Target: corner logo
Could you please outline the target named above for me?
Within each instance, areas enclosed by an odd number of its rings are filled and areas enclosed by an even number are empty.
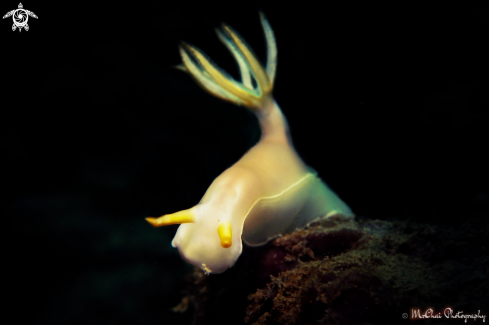
[[[17,27],[18,28],[20,33],[23,27],[27,32],[29,29],[29,27],[27,23],[28,21],[28,17],[30,16],[37,19],[38,17],[31,11],[23,9],[23,5],[19,2],[18,8],[11,11],[4,15],[3,18],[4,19],[9,17],[12,16],[14,24],[12,26],[12,31],[15,31]]]

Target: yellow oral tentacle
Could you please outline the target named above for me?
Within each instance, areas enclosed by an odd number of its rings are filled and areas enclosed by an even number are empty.
[[[155,227],[167,226],[167,225],[187,223],[193,223],[195,218],[192,209],[183,210],[172,214],[164,215],[158,218],[150,217],[144,219],[149,223]]]
[[[220,240],[222,248],[227,248],[231,247],[232,243],[232,233],[231,224],[228,220],[219,224],[217,231],[219,235]]]

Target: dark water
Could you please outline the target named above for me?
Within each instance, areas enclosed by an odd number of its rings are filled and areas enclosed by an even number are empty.
[[[22,324],[189,324],[191,316],[176,314],[169,309],[179,303],[185,287],[183,275],[191,269],[170,245],[176,226],[154,229],[144,222],[144,216],[156,216],[184,209],[196,204],[214,178],[237,159],[259,139],[258,123],[247,110],[221,102],[202,91],[186,74],[169,68],[180,62],[177,48],[179,39],[196,45],[237,78],[237,68],[212,30],[223,20],[239,31],[263,61],[266,52],[256,9],[263,9],[276,33],[279,54],[275,96],[288,119],[297,152],[358,214],[370,218],[411,218],[420,222],[452,224],[489,214],[488,162],[486,157],[489,98],[489,78],[487,40],[489,29],[489,10],[481,7],[421,7],[392,5],[388,7],[316,7],[300,2],[291,4],[269,1],[232,5],[227,2],[170,2],[156,1],[100,3],[42,3],[24,2],[24,8],[33,11],[39,18],[29,18],[30,31],[12,32],[10,17],[1,21],[0,33],[2,60],[1,121],[2,184],[4,188],[2,252],[6,303],[2,318],[13,315]],[[2,15],[18,6],[17,2],[1,2]]]

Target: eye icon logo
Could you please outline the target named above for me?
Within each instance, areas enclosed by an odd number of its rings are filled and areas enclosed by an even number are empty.
[[[29,27],[27,23],[28,21],[29,16],[37,19],[38,17],[31,11],[23,9],[23,7],[22,3],[19,3],[18,8],[11,11],[4,15],[3,18],[4,19],[9,17],[12,16],[14,24],[12,26],[12,31],[14,31],[18,28],[20,33],[23,27],[27,32],[29,29]]]

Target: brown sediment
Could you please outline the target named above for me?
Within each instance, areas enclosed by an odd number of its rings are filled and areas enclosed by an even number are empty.
[[[194,324],[389,324],[406,323],[402,313],[410,313],[410,308],[418,308],[422,311],[431,306],[437,313],[449,305],[456,311],[489,313],[489,256],[485,243],[485,235],[489,229],[487,225],[466,224],[456,229],[447,227],[426,225],[405,221],[355,220],[339,218],[331,218],[313,224],[307,229],[288,234],[274,240],[265,246],[256,248],[246,247],[237,264],[222,274],[216,275],[205,275],[197,268],[189,277],[188,293],[185,298],[190,300],[195,309]],[[447,319],[432,319],[442,325]]]

